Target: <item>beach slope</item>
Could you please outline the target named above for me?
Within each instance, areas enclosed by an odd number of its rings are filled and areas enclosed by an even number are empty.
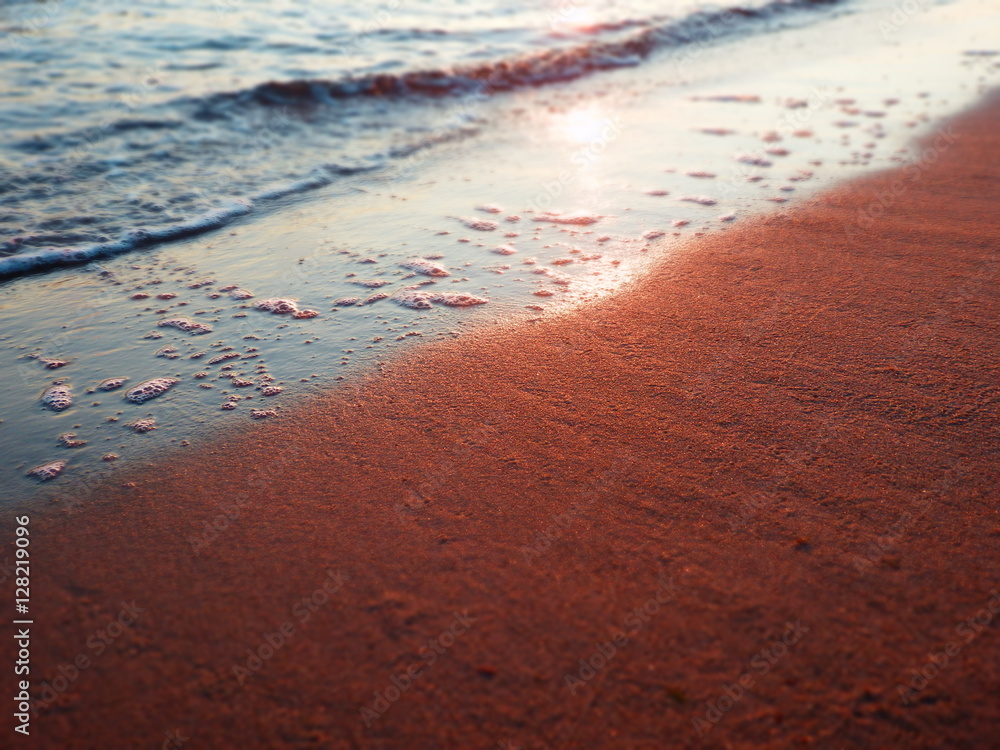
[[[185,747],[334,748],[990,747],[1000,718],[998,437],[1000,102],[996,96],[925,141],[922,162],[823,193],[808,205],[701,238],[625,291],[572,313],[418,348],[371,377],[205,449],[188,448],[147,472],[128,476],[88,506],[32,508],[35,691],[49,703],[33,722],[32,745],[65,748],[157,746],[180,733]],[[80,653],[90,662],[71,680],[54,681]]]

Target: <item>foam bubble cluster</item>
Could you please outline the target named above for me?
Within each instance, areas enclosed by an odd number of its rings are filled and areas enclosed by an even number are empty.
[[[64,447],[71,448],[81,447],[86,445],[86,441],[76,439],[76,433],[67,432],[60,434],[57,438],[57,442]]]
[[[143,382],[132,388],[125,393],[125,398],[134,403],[141,404],[166,392],[179,382],[177,379],[169,378],[155,378]]]
[[[447,306],[460,307],[472,306],[487,303],[487,300],[467,293],[445,292],[430,293],[413,288],[408,288],[396,293],[392,298],[400,305],[414,309],[431,309],[433,301]]]
[[[44,392],[41,398],[42,403],[52,410],[58,412],[62,411],[70,407],[73,402],[71,390],[69,386],[60,384],[61,385],[55,385]]]
[[[393,300],[402,306],[414,309],[431,309],[432,306],[428,294],[414,290],[401,290],[392,297]]]
[[[402,267],[415,271],[422,274],[434,277],[446,277],[451,275],[443,266],[422,258],[413,258],[401,263]]]
[[[227,360],[238,358],[241,356],[238,352],[229,352],[217,356],[207,361],[207,365],[212,365],[217,364],[223,362]]]
[[[154,418],[144,418],[132,422],[129,426],[132,431],[136,433],[145,433],[153,430],[157,428],[157,426]]]
[[[212,327],[202,323],[193,321],[185,317],[174,317],[165,319],[158,322],[158,327],[173,327],[185,332],[197,335],[212,332]]]
[[[254,419],[263,419],[277,416],[277,411],[270,409],[250,409],[250,417]]]
[[[243,300],[252,298],[254,296],[252,292],[244,289],[235,289],[230,292],[230,297],[237,300]]]
[[[430,295],[431,301],[450,306],[462,307],[486,304],[488,300],[470,294],[451,292],[441,292]]]
[[[288,298],[268,298],[256,302],[253,306],[257,309],[281,315],[286,314],[293,314],[298,311],[297,300]]]
[[[705,196],[693,195],[689,195],[678,198],[680,201],[691,202],[707,206],[715,205],[717,201],[715,199]]]
[[[733,157],[737,162],[753,166],[765,167],[769,167],[773,164],[770,160],[758,155],[750,153],[744,153],[742,154],[738,154]]]
[[[499,225],[498,222],[491,220],[476,218],[460,218],[459,220],[468,228],[479,231],[493,231],[497,229]]]
[[[506,244],[504,245],[500,245],[492,249],[491,252],[501,255],[508,256],[516,253],[517,251],[512,245]]]
[[[342,297],[333,301],[332,305],[336,307],[345,306],[351,306],[355,305],[360,301],[360,297]]]
[[[603,218],[599,215],[583,213],[563,214],[552,212],[545,212],[533,218],[533,220],[538,221],[572,225],[582,225],[584,226],[593,224]]]
[[[28,471],[26,475],[34,477],[43,481],[47,481],[56,478],[65,469],[66,463],[63,461],[54,461],[36,467]]]
[[[103,380],[102,382],[98,384],[97,389],[103,391],[110,391],[118,389],[130,379],[126,377],[120,377],[118,378],[111,378]]]
[[[45,357],[39,354],[28,354],[29,358],[35,359],[47,369],[58,369],[69,363],[67,361],[54,358]]]

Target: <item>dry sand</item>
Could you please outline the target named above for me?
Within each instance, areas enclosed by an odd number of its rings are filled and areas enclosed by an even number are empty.
[[[33,508],[34,690],[82,652],[91,662],[33,722],[31,746],[69,748],[161,747],[178,728],[188,748],[337,748],[996,747],[1000,716],[1000,639],[989,606],[998,582],[998,249],[1000,245],[1000,101],[994,100],[950,125],[958,138],[923,169],[877,175],[820,197],[808,206],[698,240],[624,294],[558,318],[420,348],[373,377],[289,417],[254,425],[242,439],[231,439],[108,489],[107,497],[73,512]],[[627,637],[604,667],[571,689],[565,680],[620,630]],[[287,621],[285,642],[240,685],[233,670]],[[144,611],[99,654],[95,639],[131,600]],[[904,703],[899,689],[951,642],[949,661]],[[313,612],[301,605],[334,570],[344,584]],[[421,671],[399,696],[392,684],[412,664]],[[857,221],[874,200],[886,205],[877,221]],[[452,627],[438,655],[422,647]],[[787,622],[805,631],[784,649]],[[193,543],[216,518],[223,529]]]

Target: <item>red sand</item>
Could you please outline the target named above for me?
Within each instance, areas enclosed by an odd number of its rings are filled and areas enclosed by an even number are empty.
[[[1000,637],[988,605],[998,582],[998,250],[1000,246],[1000,107],[994,102],[951,125],[960,138],[917,181],[906,172],[879,175],[823,196],[810,207],[702,239],[625,294],[557,319],[420,349],[362,384],[331,396],[295,418],[253,425],[245,437],[156,470],[72,513],[33,511],[34,692],[81,652],[92,662],[32,724],[33,746],[57,748],[168,747],[166,732],[181,731],[187,748],[333,748],[996,747],[1000,713]],[[232,670],[287,620],[295,630],[243,687]],[[565,680],[621,628],[628,637],[603,669],[571,691]],[[360,712],[414,663],[420,674],[368,729]],[[133,599],[143,612],[101,655],[87,641]],[[949,662],[904,704],[898,688],[951,643]],[[333,569],[347,580],[316,612],[295,608]],[[228,525],[195,556],[191,540],[236,500]],[[868,229],[856,227],[857,212],[881,196],[889,205]],[[459,633],[432,665],[425,644],[450,628]],[[647,622],[633,612],[656,595],[661,579],[673,581]],[[774,645],[792,622],[809,628],[786,652]],[[694,718],[718,719],[700,739]],[[978,614],[990,625],[961,625]]]

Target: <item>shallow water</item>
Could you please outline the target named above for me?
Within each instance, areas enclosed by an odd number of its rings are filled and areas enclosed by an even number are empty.
[[[236,217],[272,206],[281,196],[314,190],[353,174],[390,167],[418,150],[478,132],[475,104],[495,92],[577,78],[597,70],[636,65],[655,51],[709,36],[745,34],[784,18],[823,14],[812,0],[747,1],[744,14],[716,24],[718,13],[698,11],[693,2],[561,2],[557,4],[499,4],[491,0],[439,2],[339,3],[310,6],[254,0],[222,0],[212,7],[170,0],[151,8],[66,0],[43,5],[14,3],[0,47],[0,134],[0,257],[0,277],[123,252],[222,226]],[[456,98],[470,111],[456,111]]]
[[[276,195],[212,233],[4,283],[0,288],[4,324],[0,348],[8,386],[0,396],[3,486],[10,497],[58,488],[87,496],[99,479],[171,451],[181,460],[200,460],[199,445],[218,432],[250,424],[252,408],[287,412],[289,405],[343,378],[365,372],[414,343],[458,334],[465,327],[527,320],[606,294],[623,294],[649,261],[683,252],[683,242],[698,232],[721,231],[756,214],[795,205],[834,181],[875,168],[922,163],[911,138],[934,132],[936,118],[964,107],[1000,75],[989,48],[987,34],[998,18],[988,3],[971,1],[924,8],[889,33],[881,23],[892,18],[893,4],[869,5],[858,12],[797,15],[789,27],[660,50],[639,66],[605,71],[566,83],[520,87],[487,97],[368,98],[364,103],[412,122],[456,123],[463,135],[452,139],[432,130],[433,147],[419,148],[363,173],[344,174],[309,191]],[[126,389],[155,376],[179,380],[170,391],[140,405],[125,400]],[[462,293],[488,302],[459,308],[428,300],[429,310],[405,306],[413,294]],[[319,316],[302,320],[257,309],[253,303],[266,298],[292,298]],[[62,378],[72,389],[75,405],[56,413],[38,401],[43,391]],[[68,462],[61,477],[43,484],[24,475],[32,467],[55,460]],[[212,328],[197,335],[157,323],[181,315]],[[414,257],[442,266],[451,275],[433,276],[413,271]],[[112,376],[130,378],[120,390],[86,392]],[[157,429],[139,434],[128,425],[152,416]],[[68,449],[57,442],[68,431],[88,445]],[[50,370],[33,354],[69,362]],[[226,163],[225,144],[204,164]],[[252,298],[235,300],[228,286],[250,291]],[[295,159],[274,156],[274,165],[293,167]],[[281,385],[280,395],[263,396],[265,385]],[[325,116],[335,121],[339,105],[329,103]],[[300,153],[321,148],[311,139]],[[860,235],[872,225],[859,216]],[[240,388],[227,375],[252,382]],[[333,304],[355,296],[359,304]]]

